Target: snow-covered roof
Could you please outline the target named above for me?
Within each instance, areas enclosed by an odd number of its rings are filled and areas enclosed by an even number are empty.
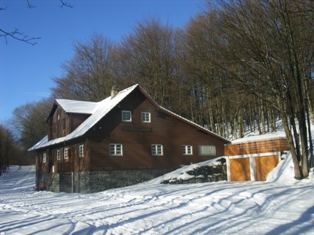
[[[267,140],[272,139],[277,139],[286,138],[286,135],[284,131],[276,131],[278,132],[271,133],[267,133],[262,135],[256,134],[251,134],[243,138],[237,139],[232,141],[232,144],[237,144],[251,142]]]
[[[60,143],[82,136],[107,114],[111,110],[123,100],[127,96],[135,89],[140,86],[137,84],[120,91],[114,98],[109,97],[99,102],[86,102],[60,99],[56,100],[62,107],[66,112],[73,113],[89,113],[92,115],[89,117],[71,133],[63,137],[53,139],[49,141],[47,136],[40,141],[28,150],[30,151],[41,148]],[[140,87],[141,90],[146,97],[152,101],[154,105],[170,115],[198,128],[224,141],[228,142],[230,141],[220,136],[215,133],[210,131],[199,125],[160,106]],[[78,106],[83,105],[80,107],[74,107],[76,105]]]
[[[88,114],[92,114],[94,111],[95,107],[97,104],[97,102],[78,101],[74,100],[60,99],[56,99],[56,102],[63,108],[66,113],[73,113]]]
[[[27,151],[29,151],[41,148],[60,143],[79,137],[83,135],[111,110],[119,103],[129,94],[137,87],[140,85],[136,84],[121,91],[113,98],[109,97],[99,102],[96,102],[90,117],[89,117],[71,133],[63,137],[58,138],[48,141],[48,136],[45,137],[32,147]],[[67,106],[72,102],[64,102],[68,108],[68,110],[72,108]],[[82,102],[85,103],[92,103],[90,102]]]

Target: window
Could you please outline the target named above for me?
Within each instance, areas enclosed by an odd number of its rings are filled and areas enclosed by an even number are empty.
[[[121,144],[110,144],[109,148],[110,156],[123,156],[123,145]]]
[[[57,160],[60,160],[60,150],[58,148],[57,153]]]
[[[122,121],[127,122],[131,122],[132,120],[131,111],[122,111]]]
[[[153,144],[152,147],[152,155],[155,156],[162,156],[163,154],[163,145],[159,144]]]
[[[215,156],[216,154],[216,147],[212,145],[200,145],[199,148],[199,155],[206,156],[206,155],[209,156]]]
[[[79,145],[79,157],[84,157],[84,145]]]
[[[142,122],[146,123],[150,123],[151,121],[150,117],[150,113],[148,112],[142,112],[141,114]]]
[[[46,153],[43,153],[43,163],[47,162],[46,161]]]
[[[183,155],[192,155],[193,153],[193,147],[190,145],[183,145],[182,147],[182,151]]]
[[[68,159],[68,148],[64,148],[64,159]]]

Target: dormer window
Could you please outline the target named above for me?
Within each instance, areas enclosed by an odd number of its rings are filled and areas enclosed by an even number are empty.
[[[122,111],[122,121],[125,122],[132,122],[132,116],[131,111],[124,111],[126,110]]]

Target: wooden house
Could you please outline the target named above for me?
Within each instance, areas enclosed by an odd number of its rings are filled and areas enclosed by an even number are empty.
[[[224,155],[224,145],[231,142],[193,122],[182,117],[158,105],[138,83],[119,92],[113,90],[111,96],[99,102],[89,102],[59,99],[55,100],[47,121],[49,127],[47,136],[29,150],[36,150],[36,186],[41,181],[45,182],[49,190],[57,192],[78,192],[83,193],[100,191],[110,188],[125,186],[148,180],[157,176],[164,174],[185,164],[203,161]]]
[[[269,172],[273,170],[278,164],[280,160],[282,152],[289,150],[289,146],[286,137],[277,137],[267,138],[260,136],[261,139],[254,139],[250,141],[246,140],[242,142],[241,140],[237,140],[230,144],[226,144],[224,149],[224,153],[226,160],[228,181],[265,181]]]

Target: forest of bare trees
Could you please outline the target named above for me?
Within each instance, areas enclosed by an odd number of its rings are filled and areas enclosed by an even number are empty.
[[[51,88],[52,93],[51,97],[34,104],[27,104],[15,109],[11,122],[18,133],[21,146],[26,149],[37,142],[46,134],[45,123],[54,98],[62,98],[92,101],[99,101],[110,95],[110,88],[115,84],[121,89],[138,83],[161,105],[229,139],[235,139],[243,137],[246,131],[256,131],[262,134],[277,130],[277,121],[281,118],[290,146],[295,168],[295,178],[300,179],[308,176],[309,162],[308,141],[311,137],[308,122],[313,119],[313,84],[314,2],[309,0],[220,0],[215,6],[209,1],[208,8],[191,19],[184,28],[175,29],[170,25],[165,25],[155,18],[139,22],[132,32],[123,37],[119,43],[110,41],[107,37],[96,33],[87,41],[74,43],[74,56],[62,64],[63,76],[52,78],[56,85]]]

